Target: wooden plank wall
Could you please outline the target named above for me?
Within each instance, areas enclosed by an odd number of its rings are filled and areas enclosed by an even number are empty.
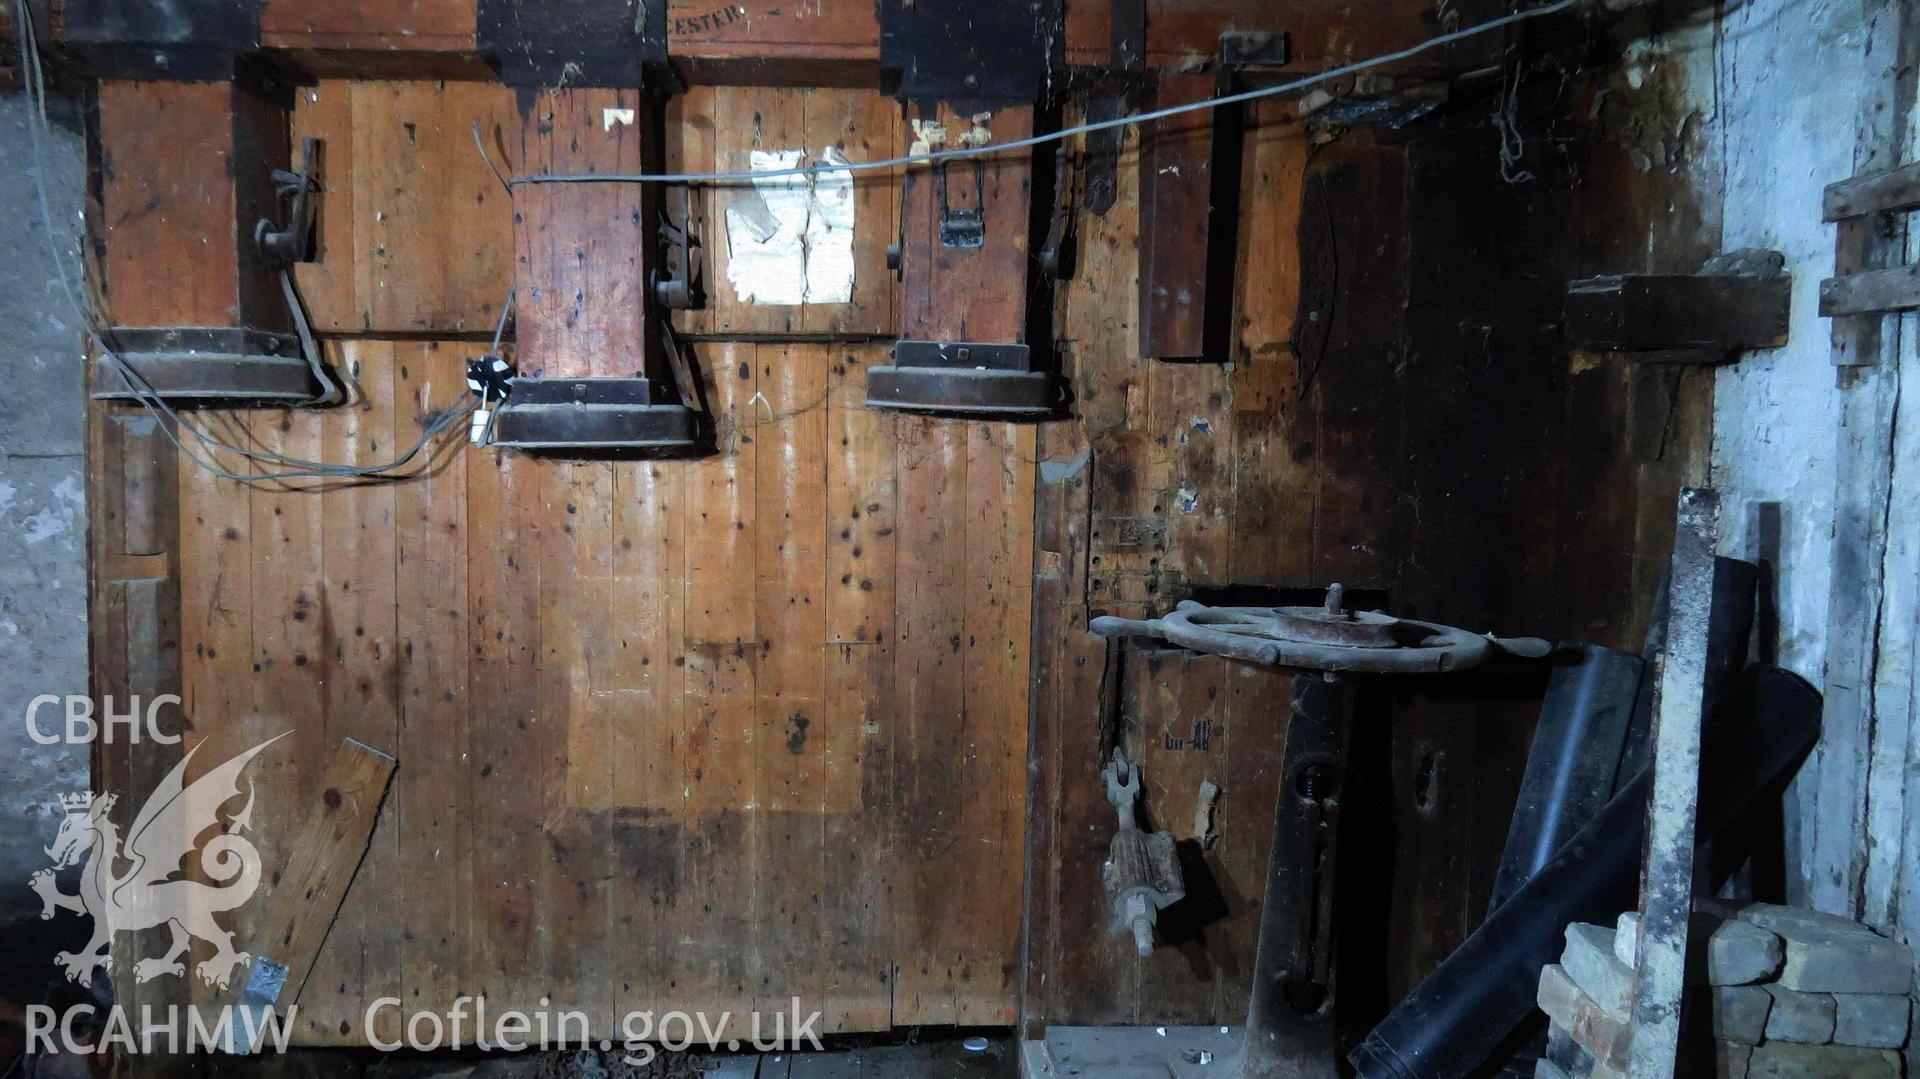
[[[1030,1034],[1046,1023],[1228,1023],[1243,1019],[1283,731],[1272,704],[1286,693],[1276,674],[1146,649],[1116,658],[1084,632],[1089,614],[1158,611],[1196,590],[1260,586],[1311,593],[1334,580],[1384,596],[1394,611],[1475,628],[1584,640],[1637,650],[1670,531],[1673,490],[1704,470],[1711,385],[1699,375],[1565,352],[1558,339],[1559,289],[1612,256],[1582,239],[1605,231],[1607,199],[1638,190],[1612,170],[1613,144],[1526,189],[1501,182],[1490,130],[1469,110],[1407,138],[1352,129],[1311,140],[1284,105],[1259,104],[1247,116],[1232,362],[1170,365],[1138,358],[1138,142],[1128,135],[1113,208],[1081,217],[1082,273],[1061,292],[1058,331],[1075,388],[1076,417],[1043,429],[1038,501],[1032,867],[1024,1018]],[[1341,883],[1343,1022],[1363,1028],[1416,983],[1480,921],[1524,758],[1538,685],[1456,679],[1369,696],[1358,721]],[[1162,949],[1143,961],[1125,937],[1110,937],[1099,873],[1113,827],[1098,773],[1107,722],[1145,771],[1145,817],[1182,841],[1201,903],[1163,926]],[[1209,845],[1195,811],[1202,779],[1220,787]],[[1605,198],[1581,191],[1580,180],[1614,183]]]
[[[393,748],[402,763],[370,853],[301,1002],[301,1038],[312,1044],[358,1044],[364,1001],[384,994],[438,1010],[460,993],[484,993],[496,1006],[582,1008],[607,1032],[617,1011],[655,1006],[772,1010],[796,994],[834,1030],[1012,1022],[1019,923],[1033,439],[1031,428],[959,423],[948,456],[926,454],[928,420],[903,422],[860,406],[865,367],[885,352],[875,345],[714,343],[699,352],[722,429],[718,455],[686,461],[570,462],[450,448],[402,484],[249,490],[186,465],[181,504],[187,711],[198,730],[236,748],[290,729],[292,751],[273,754],[258,813],[267,864],[284,864],[293,823],[278,818],[342,735]],[[335,413],[229,413],[219,422],[269,450],[371,460],[407,443],[456,392],[470,345],[363,339],[333,346],[356,385],[355,405]],[[928,702],[922,654],[935,654],[946,702]],[[900,536],[929,545],[899,560]]]
[[[1169,365],[1138,358],[1138,139],[1126,137],[1111,208],[1079,218],[1080,272],[1059,294],[1056,333],[1075,398],[1072,418],[1036,427],[895,418],[860,407],[862,382],[901,306],[882,261],[898,212],[894,187],[862,186],[855,303],[833,311],[740,305],[709,257],[710,309],[683,318],[719,428],[719,453],[694,460],[575,462],[448,449],[401,485],[252,490],[179,462],[180,678],[188,721],[226,753],[292,728],[295,753],[262,761],[258,832],[271,862],[326,748],[347,734],[394,753],[401,764],[373,846],[302,1002],[301,1038],[313,1044],[359,1044],[362,999],[390,993],[425,1008],[484,992],[493,1008],[581,1007],[603,1024],[629,1007],[772,1008],[796,993],[836,1031],[930,1023],[1231,1022],[1244,1007],[1280,744],[1275,676],[1211,659],[1137,653],[1117,665],[1084,628],[1089,613],[1157,611],[1198,587],[1371,588],[1404,612],[1474,627],[1635,645],[1673,487],[1702,457],[1702,380],[1558,352],[1556,275],[1519,272],[1532,260],[1597,273],[1561,179],[1540,196],[1500,186],[1490,133],[1471,123],[1407,142],[1352,130],[1316,147],[1283,105],[1249,115],[1231,362]],[[357,389],[351,407],[322,413],[199,413],[218,432],[278,452],[368,461],[390,457],[458,387],[461,363],[492,328],[512,274],[509,202],[472,147],[474,125],[504,168],[513,96],[483,83],[323,81],[298,93],[294,132],[326,139],[321,263],[301,269],[301,288]],[[1342,993],[1384,1009],[1477,922],[1526,740],[1529,708],[1469,688],[1393,699],[1370,712],[1361,832],[1379,871],[1351,909],[1394,929]],[[1147,816],[1189,843],[1207,907],[1146,961],[1108,935],[1099,877],[1112,819],[1097,778],[1106,699],[1116,700],[1123,742],[1145,764]],[[837,143],[869,154],[900,145],[899,111],[870,93],[698,89],[668,115],[669,165],[733,165],[747,148]],[[1222,788],[1208,845],[1194,810],[1202,779]],[[1547,253],[1515,241],[1514,219],[1558,245]]]

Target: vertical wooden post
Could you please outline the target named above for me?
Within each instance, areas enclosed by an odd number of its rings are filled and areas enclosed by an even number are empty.
[[[292,325],[273,273],[255,251],[254,228],[262,217],[278,221],[281,215],[270,172],[289,167],[287,108],[261,87],[244,82],[178,82],[107,79],[99,84],[97,129],[101,183],[100,238],[104,245],[104,288],[111,320],[118,326],[244,327],[278,331]]]
[[[646,378],[650,228],[641,184],[548,183],[517,186],[513,191],[518,292],[516,341],[523,374],[535,378]],[[573,88],[522,92],[521,170],[530,173],[641,172],[653,122],[648,104],[638,90]]]
[[[1640,934],[1632,1013],[1633,1027],[1628,1073],[1636,1079],[1661,1079],[1675,1075],[1689,926],[1694,887],[1695,827],[1699,795],[1700,736],[1705,700],[1708,639],[1719,512],[1718,494],[1710,488],[1684,488],[1680,494],[1670,578],[1670,611],[1665,650],[1658,658],[1653,724],[1653,789],[1648,813],[1642,881]]]
[[[1024,342],[1031,159],[1018,153],[949,162],[908,172],[903,182],[904,232],[901,336],[905,338],[991,342]],[[910,107],[921,132],[936,124],[947,133],[946,148],[970,129],[985,128],[994,143],[1024,138],[1033,133],[1034,111],[1031,106],[1014,106],[966,116],[945,104]],[[983,244],[969,249],[941,242],[942,211],[979,211],[985,235]]]

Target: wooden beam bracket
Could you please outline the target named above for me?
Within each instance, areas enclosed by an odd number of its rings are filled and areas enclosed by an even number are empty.
[[[630,0],[477,0],[476,40],[480,50],[498,67],[503,81],[512,86],[534,88],[573,85],[652,88],[673,85],[667,61],[667,3],[640,4],[637,10]]]
[[[1782,271],[1783,257],[1777,252],[1745,250],[1716,256],[1697,274],[1637,274],[1609,275],[1571,282],[1567,287],[1564,310],[1566,343],[1577,349],[1638,354],[1635,359],[1657,358],[1667,362],[1724,363],[1740,350],[1783,346],[1788,336],[1791,278]]]
[[[173,0],[167,3],[129,3],[124,0],[66,0],[59,21],[59,43],[85,58],[92,73],[98,77],[196,81],[223,81],[233,77],[239,57],[259,50],[262,0]]]
[[[879,56],[883,86],[902,100],[965,102],[969,110],[1030,103],[1038,99],[1054,70],[1055,43],[1063,25],[1062,0],[1036,0],[1032,3],[981,4],[973,0],[879,0]]]

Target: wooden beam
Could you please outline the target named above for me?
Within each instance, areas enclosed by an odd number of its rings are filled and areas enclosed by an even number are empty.
[[[1694,881],[1695,829],[1699,797],[1700,736],[1705,702],[1708,639],[1719,512],[1718,494],[1710,488],[1686,488],[1680,493],[1670,576],[1670,609],[1665,648],[1658,658],[1653,720],[1653,791],[1648,813],[1640,908],[1641,913],[1632,1014],[1633,1024],[1628,1074],[1635,1079],[1659,1079],[1675,1075]]]
[[[1920,265],[1907,265],[1884,269],[1850,273],[1823,280],[1820,287],[1819,314],[1824,317],[1859,315],[1881,315],[1920,308]]]
[[[1920,207],[1920,161],[1885,172],[1855,177],[1828,185],[1823,197],[1823,221],[1836,222],[1846,218],[1875,213],[1909,211]]]
[[[1778,346],[1787,342],[1791,280],[1786,276],[1700,275],[1613,275],[1572,282],[1567,288],[1564,312],[1566,341],[1574,347],[1600,350],[1645,351],[1706,348],[1727,351]]]
[[[306,823],[288,850],[295,853],[264,902],[263,914],[245,945],[253,960],[247,979],[232,991],[236,1010],[252,1013],[253,1024],[236,1015],[223,1049],[251,1053],[266,1030],[265,1012],[295,1005],[366,853],[396,762],[392,756],[349,738],[342,741],[321,779]]]
[[[652,226],[641,184],[526,184],[513,189],[518,290],[517,347],[523,374],[536,378],[644,377]],[[640,172],[653,117],[647,102],[634,90],[572,88],[537,92],[521,109],[520,158],[522,172]]]

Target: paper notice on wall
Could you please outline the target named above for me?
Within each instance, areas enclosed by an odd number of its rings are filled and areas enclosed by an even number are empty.
[[[754,180],[751,190],[736,191],[725,212],[728,248],[727,277],[740,301],[759,305],[796,305],[804,303],[844,303],[851,299],[853,278],[852,247],[854,208],[851,172],[835,170],[811,176],[773,176]],[[771,172],[803,166],[806,150],[751,151],[748,168],[754,172]],[[835,148],[824,151],[821,163],[841,166],[848,162]]]
[[[854,274],[853,255],[853,233],[855,222],[855,205],[852,172],[836,168],[813,176],[813,195],[806,233],[806,302],[828,304],[846,303],[851,300]],[[849,163],[837,148],[829,147],[821,154],[821,164],[841,166]]]

